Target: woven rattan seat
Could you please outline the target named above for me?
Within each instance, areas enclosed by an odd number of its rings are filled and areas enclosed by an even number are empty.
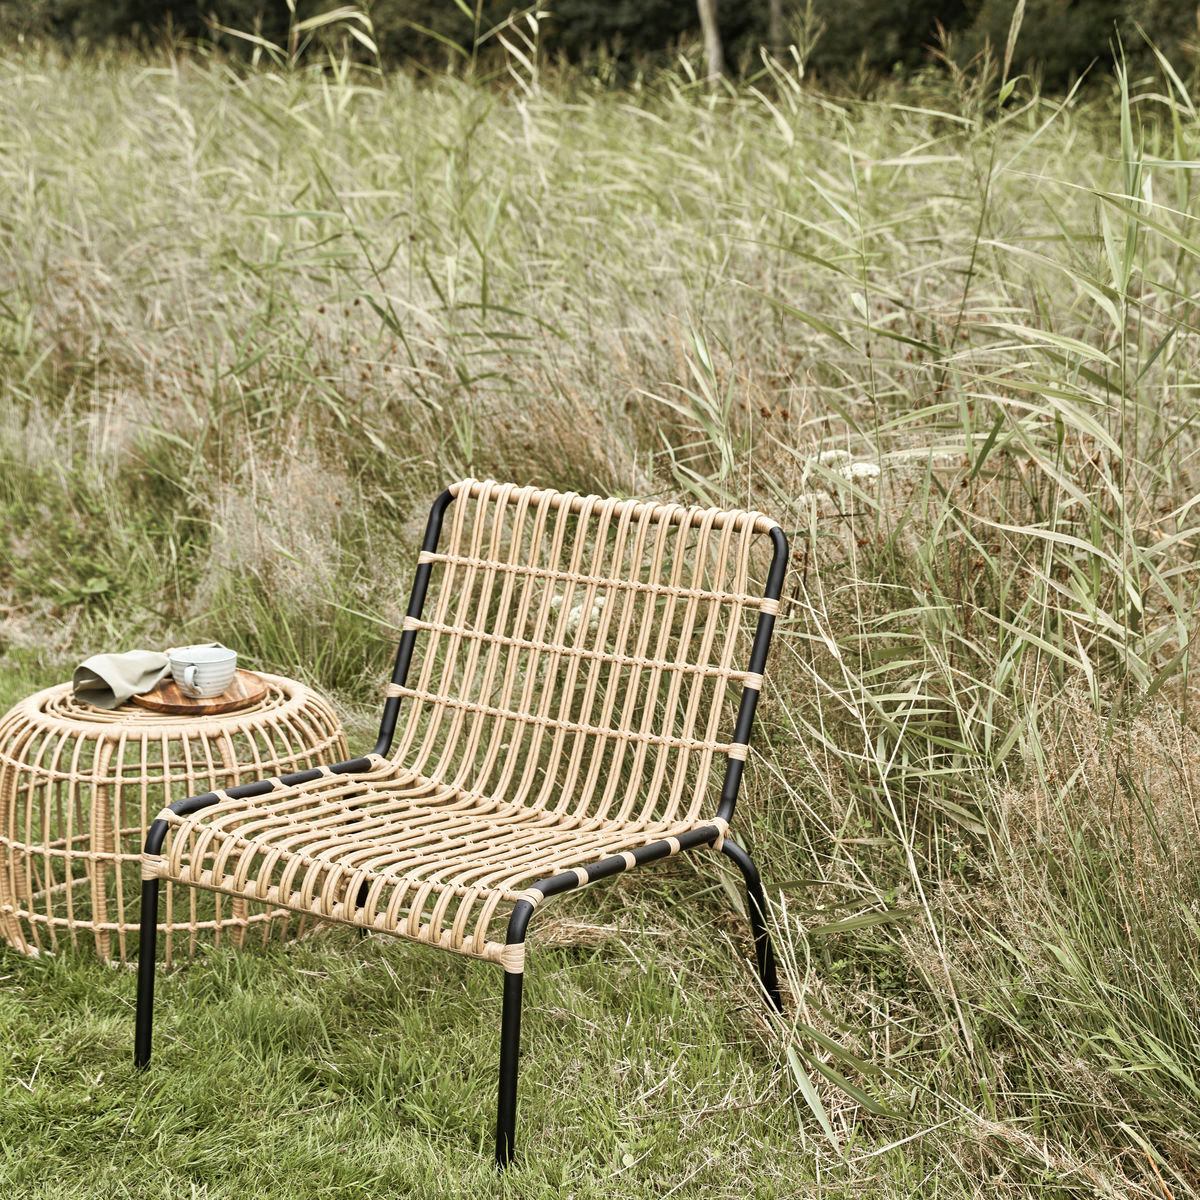
[[[685,850],[712,846],[733,858],[746,879],[760,981],[776,1008],[778,996],[758,874],[748,856],[728,836],[786,564],[786,541],[775,523],[761,514],[587,497],[469,479],[443,492],[431,511],[376,748],[364,758],[193,797],[165,808],[149,833],[143,858],[144,885],[136,1060],[149,1062],[157,888],[164,879],[412,940],[501,964],[505,974],[497,1160],[511,1158],[526,927],[535,909],[547,898]],[[725,767],[718,795],[708,786],[716,762]]]
[[[172,819],[174,838],[170,853],[150,866],[168,878],[238,897],[271,903],[319,918],[347,922],[511,966],[523,962],[523,945],[504,946],[505,922],[512,907],[529,890],[536,881],[568,871],[584,871],[597,860],[707,826],[712,822],[636,822],[572,815],[493,800],[400,771],[388,759],[374,758],[372,770],[351,778],[331,772],[310,783],[284,787],[251,803],[229,799],[190,817]]]

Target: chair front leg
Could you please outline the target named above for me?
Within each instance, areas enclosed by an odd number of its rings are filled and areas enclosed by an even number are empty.
[[[160,815],[150,825],[143,848],[143,879],[140,927],[135,1036],[135,1066],[145,1068],[149,1062],[151,1051],[160,878],[156,875],[146,875],[146,864],[157,861],[170,828],[169,820]],[[320,767],[224,789],[219,794],[212,792],[195,795],[170,803],[165,810],[177,816],[188,816],[216,804],[221,798],[240,799],[261,796],[276,790],[277,786],[288,786],[314,781],[326,773],[349,774],[368,771],[374,766],[369,758],[362,758],[336,764],[327,768]]]
[[[495,1158],[498,1168],[506,1168],[512,1160],[514,1146],[520,1028],[523,982],[523,972],[505,972],[504,981]]]
[[[774,1010],[783,1013],[773,946],[766,925],[766,904],[760,876],[756,866],[747,852],[726,836],[720,849],[738,865],[744,878],[748,901],[747,905],[754,943],[756,966],[761,986]]]
[[[135,1067],[145,1069],[148,1065],[151,1053],[159,892],[160,884],[157,878],[143,880],[142,886],[135,1038]]]
[[[516,1108],[521,1014],[524,968],[524,942],[528,923],[534,908],[527,900],[519,900],[510,918],[506,942],[499,1073],[495,1157],[497,1168],[504,1169],[510,1164],[514,1153]]]

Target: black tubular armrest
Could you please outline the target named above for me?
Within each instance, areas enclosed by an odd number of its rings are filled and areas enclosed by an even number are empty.
[[[278,783],[286,787],[309,782],[328,774],[353,774],[371,770],[371,758],[362,757],[324,767],[313,768],[278,776]],[[221,797],[213,791],[184,798],[166,806],[167,810],[179,816],[187,816],[220,802]],[[276,791],[276,780],[265,779],[223,789],[224,796],[233,799],[253,798]],[[162,818],[156,818],[148,831],[144,849],[146,854],[159,854],[170,824]]]
[[[539,892],[544,899],[585,885],[574,869],[537,881],[525,890]],[[589,864],[585,868],[587,885],[615,876],[631,868],[623,854],[615,854]],[[509,945],[523,943],[528,924],[535,906],[527,899],[519,899],[511,912],[506,941]],[[722,827],[707,824],[674,836],[680,852],[711,844],[723,835]],[[628,852],[633,858],[635,867],[669,856],[673,853],[669,840],[661,839],[635,848]]]

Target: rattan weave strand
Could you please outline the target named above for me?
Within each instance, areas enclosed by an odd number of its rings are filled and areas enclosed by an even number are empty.
[[[750,581],[758,549],[776,523],[759,514],[588,497],[467,480],[457,485],[438,549],[420,555],[432,574],[422,615],[404,621],[417,646],[407,683],[388,686],[388,703],[405,714],[390,758],[372,756],[368,770],[355,775],[332,774],[240,801],[218,792],[218,803],[186,817],[164,810],[172,835],[160,854],[145,856],[145,877],[164,878],[404,937],[520,970],[523,947],[504,945],[503,922],[517,900],[541,901],[534,882],[569,870],[586,883],[589,864],[637,848],[663,839],[676,851],[680,834],[706,827],[717,845],[724,831],[709,784],[714,762],[745,759],[746,745],[733,741],[729,685],[756,690],[763,680],[734,665],[746,662],[748,619],[778,611]]]

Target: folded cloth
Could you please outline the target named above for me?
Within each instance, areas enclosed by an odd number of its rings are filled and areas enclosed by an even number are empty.
[[[78,666],[72,675],[73,692],[76,698],[98,708],[113,709],[127,701],[131,696],[150,691],[169,671],[169,657],[163,653],[139,650],[123,653],[94,655]]]

